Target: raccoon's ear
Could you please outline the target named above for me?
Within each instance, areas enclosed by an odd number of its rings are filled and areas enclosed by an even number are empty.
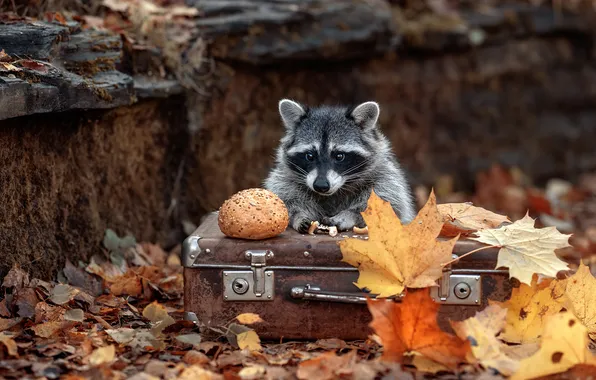
[[[370,101],[361,104],[356,107],[351,111],[350,115],[359,126],[364,130],[371,129],[376,125],[380,112],[380,107],[376,102]]]
[[[293,129],[298,122],[306,113],[305,109],[298,103],[288,99],[282,99],[278,105],[280,115],[284,124],[287,129]]]

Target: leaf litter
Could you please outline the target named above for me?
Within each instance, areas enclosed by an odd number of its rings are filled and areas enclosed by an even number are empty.
[[[370,239],[343,239],[340,248],[346,261],[359,268],[358,286],[381,295],[377,300],[370,299],[365,307],[371,312],[370,337],[363,341],[345,342],[339,337],[306,342],[273,342],[261,339],[252,327],[267,324],[257,313],[239,313],[233,320],[206,333],[193,323],[183,320],[183,275],[177,248],[168,253],[156,245],[107,232],[103,244],[107,254],[93,256],[88,263],[66,263],[60,283],[32,279],[17,265],[2,280],[4,296],[0,301],[0,378],[33,377],[76,379],[104,378],[109,379],[330,379],[341,378],[368,379],[384,378],[413,379],[422,373],[436,377],[469,376],[522,379],[561,374],[580,376],[596,369],[591,350],[594,334],[596,281],[591,269],[590,252],[595,252],[588,233],[570,237],[543,223],[544,218],[532,219],[527,212],[508,217],[468,203],[438,203],[432,190],[417,218],[418,225],[402,225],[389,206],[373,194],[364,213]],[[456,240],[467,240],[507,250],[510,260],[503,267],[512,269],[513,263],[527,260],[512,279],[512,295],[505,301],[489,300],[489,306],[464,319],[450,321],[453,332],[438,324],[440,308],[429,296],[428,290],[436,285]],[[554,218],[568,218],[566,207],[581,198],[566,186],[557,183],[546,196],[534,188],[530,191],[533,208]],[[481,194],[485,200],[498,192],[498,186]],[[512,239],[505,231],[524,234],[522,239]],[[500,174],[500,180],[514,186],[510,177]],[[580,261],[563,260],[563,253]],[[402,293],[401,299],[382,299]],[[551,263],[545,267],[536,264],[540,260]],[[491,176],[487,176],[482,186],[488,186]],[[415,259],[423,254],[428,260]]]

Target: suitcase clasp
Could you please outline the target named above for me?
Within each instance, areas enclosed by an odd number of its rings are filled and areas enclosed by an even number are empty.
[[[274,257],[273,252],[266,250],[250,250],[245,252],[245,257],[251,260],[251,270],[233,270],[223,271],[223,293],[224,301],[269,301],[273,300],[274,294],[274,271],[266,269],[267,259]]]

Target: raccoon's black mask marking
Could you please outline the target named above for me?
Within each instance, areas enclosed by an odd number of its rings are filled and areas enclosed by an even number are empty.
[[[307,151],[297,153],[287,156],[288,163],[292,163],[289,168],[298,174],[302,174],[310,172],[316,168],[320,172],[325,172],[332,169],[340,175],[346,175],[352,177],[356,177],[367,169],[366,158],[358,153],[335,150],[329,154],[320,154],[312,149]]]

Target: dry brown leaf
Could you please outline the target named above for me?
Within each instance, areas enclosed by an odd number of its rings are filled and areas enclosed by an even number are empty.
[[[244,313],[239,315],[235,318],[242,324],[249,325],[261,322],[263,322],[263,321],[259,315],[254,313]]]
[[[13,327],[20,323],[20,322],[24,319],[19,317],[17,318],[0,318],[0,332],[11,329]]]
[[[530,285],[534,273],[540,274],[551,277],[555,277],[559,271],[569,269],[567,264],[559,259],[555,253],[556,249],[569,247],[568,239],[571,235],[562,234],[554,227],[549,227],[538,229],[534,227],[535,221],[527,215],[512,224],[496,229],[481,230],[477,232],[478,238],[469,238],[483,243],[500,247],[496,268],[505,267],[509,269],[510,278],[514,277],[524,284]]]
[[[262,365],[254,364],[252,364],[252,365],[244,367],[243,369],[238,372],[238,375],[241,379],[246,380],[251,380],[262,379],[266,371],[266,367]]]
[[[193,365],[197,364],[198,365],[205,364],[209,363],[210,359],[203,353],[199,351],[193,350],[191,350],[187,352],[186,353],[182,359],[183,362],[189,365]]]
[[[436,205],[439,211],[443,216],[445,222],[439,235],[452,237],[460,235],[467,235],[482,229],[486,229],[495,228],[506,222],[510,222],[508,217],[494,213],[481,207],[474,206],[470,203],[448,203]]]
[[[489,304],[496,304],[503,308],[507,309],[506,322],[505,327],[499,337],[501,339],[510,343],[529,343],[536,342],[539,338],[544,328],[545,318],[551,315],[558,313],[563,307],[566,280],[561,280],[545,279],[538,283],[538,276],[534,275],[531,286],[521,284],[519,288],[513,288],[510,299],[504,302],[500,302],[489,300]]]
[[[175,321],[168,313],[165,307],[155,301],[144,308],[143,312],[143,316],[148,319],[153,323],[153,327],[151,329],[152,334],[157,337],[162,334],[162,331],[167,327],[175,323]]]
[[[574,314],[586,327],[591,338],[596,340],[596,278],[592,275],[588,266],[580,262],[580,266],[575,274],[567,279],[567,283],[565,295],[567,308],[573,312]]]
[[[509,376],[517,370],[518,366],[518,362],[507,356],[502,350],[503,344],[495,337],[504,327],[507,310],[495,304],[489,306],[480,312],[477,312],[475,316],[460,322],[451,322],[454,330],[459,337],[470,341],[472,352],[475,358],[486,368],[492,368],[497,370],[505,376]]]
[[[192,366],[185,368],[182,372],[176,379],[179,380],[219,380],[224,378],[223,376],[215,373],[203,368],[198,365],[192,365]]]
[[[32,327],[31,328],[37,336],[44,338],[48,338],[54,335],[61,330],[64,326],[64,321],[59,320],[57,321],[52,321],[38,324]]]
[[[300,363],[297,370],[296,375],[298,379],[319,380],[334,379],[338,377],[339,373],[351,368],[355,363],[356,355],[356,351],[351,351],[347,354],[339,356],[333,351],[328,351],[312,359],[307,360]]]
[[[415,291],[409,291],[400,303],[386,300],[368,300],[367,303],[373,319],[370,325],[381,340],[384,350],[382,358],[385,360],[401,362],[405,353],[415,351],[438,363],[454,370],[459,363],[466,361],[466,357],[470,352],[470,342],[454,335],[443,332],[439,327],[437,321],[437,313],[440,305],[432,300],[427,289]]]
[[[15,341],[14,340],[12,335],[5,333],[0,333],[0,343],[2,343],[6,348],[9,355],[15,357],[19,357],[18,351],[18,347]]]
[[[423,288],[436,285],[436,280],[442,276],[441,263],[449,261],[457,238],[441,242],[436,239],[443,225],[443,219],[436,206],[436,199],[432,191],[427,203],[412,222],[404,226],[394,212],[390,204],[379,197],[373,191],[369,199],[367,208],[362,214],[369,230],[369,240],[354,238],[342,240],[339,244],[343,257],[343,261],[359,268],[359,277],[356,285],[360,288],[367,288],[380,297],[385,297],[400,294],[404,288]]]
[[[58,305],[62,305],[67,303],[73,300],[80,290],[69,285],[63,284],[57,284],[52,290],[50,296],[50,300],[54,303]]]
[[[16,290],[18,290],[29,286],[30,280],[28,274],[23,270],[22,270],[18,264],[14,264],[13,266],[4,278],[2,285],[5,288],[13,288]]]
[[[141,279],[134,271],[130,270],[127,273],[115,279],[114,283],[110,287],[111,293],[117,296],[126,295],[138,297],[142,294],[143,290]]]
[[[88,361],[91,366],[98,366],[105,363],[109,363],[115,360],[115,353],[116,353],[114,345],[107,345],[109,346],[100,347],[95,350],[91,354],[88,358]]]
[[[581,364],[596,365],[596,357],[588,350],[588,337],[587,330],[572,313],[565,311],[548,317],[544,327],[544,331],[540,345],[539,351],[532,356],[521,361],[519,365],[519,369],[511,378],[511,380],[524,380],[564,372],[576,365]]]

